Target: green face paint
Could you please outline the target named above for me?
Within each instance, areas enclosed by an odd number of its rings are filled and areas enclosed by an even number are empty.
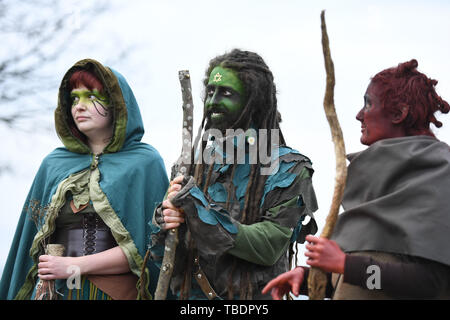
[[[97,89],[89,90],[85,88],[78,88],[80,89],[76,89],[72,90],[70,95],[72,100],[72,107],[77,105],[79,103],[84,103],[89,104],[89,102],[94,103],[96,102],[101,104],[105,109],[109,103],[107,97],[101,94]]]
[[[231,88],[237,92],[241,95],[245,96],[245,90],[244,85],[237,75],[237,74],[234,70],[217,66],[212,70],[209,78],[208,85],[225,86]]]
[[[245,90],[244,85],[234,70],[217,66],[211,72],[208,83],[206,92],[205,109],[210,128],[215,128],[220,130],[224,130],[228,128],[232,128],[233,125],[239,117],[246,102]]]
[[[83,86],[81,86],[73,89],[70,94],[71,95],[72,103],[71,113],[75,124],[79,130],[83,133],[90,139],[100,136],[105,136],[105,138],[111,138],[113,129],[112,120],[112,112],[109,112],[108,99],[96,89],[90,90]]]

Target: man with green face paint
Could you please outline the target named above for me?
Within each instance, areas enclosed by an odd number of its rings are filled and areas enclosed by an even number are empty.
[[[246,98],[244,85],[237,75],[232,69],[225,68],[218,66],[211,71],[206,89],[205,112],[212,127],[223,130],[232,127],[241,114]]]
[[[157,207],[151,226],[153,230],[150,250],[155,261],[162,259],[161,247],[168,229],[179,228],[179,241],[171,285],[172,291],[181,299],[269,299],[270,295],[262,295],[261,290],[269,280],[288,269],[293,246],[298,242],[303,242],[306,235],[318,231],[313,215],[317,205],[311,179],[313,172],[310,160],[297,151],[287,147],[279,127],[280,116],[277,110],[276,91],[271,72],[261,57],[255,53],[236,49],[211,60],[205,75],[204,114],[198,138],[203,137],[199,150],[195,151],[195,162],[188,174],[176,178],[172,181],[165,200]],[[269,154],[270,164],[263,161],[265,151]],[[301,225],[306,215],[311,218],[308,224]]]

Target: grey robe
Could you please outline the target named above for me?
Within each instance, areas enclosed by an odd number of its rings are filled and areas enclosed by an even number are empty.
[[[432,260],[450,266],[450,149],[447,144],[429,136],[412,136],[380,140],[363,151],[349,156],[350,162],[348,169],[347,183],[342,204],[345,210],[339,217],[332,239],[336,241],[345,252],[376,251],[414,256]]]

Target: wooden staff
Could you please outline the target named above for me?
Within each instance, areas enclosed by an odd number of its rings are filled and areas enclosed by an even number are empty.
[[[329,238],[332,233],[338,216],[339,210],[343,195],[346,181],[347,171],[345,146],[342,131],[337,116],[334,104],[334,88],[335,84],[334,67],[330,52],[329,43],[324,14],[322,10],[321,15],[322,43],[326,73],[326,88],[324,100],[324,107],[326,116],[331,130],[332,138],[334,145],[336,161],[336,172],[334,192],[331,207],[328,215],[326,219],[326,223],[320,237]],[[313,267],[310,271],[308,279],[308,290],[310,299],[315,300],[324,299],[327,280],[326,274],[322,270]]]
[[[38,283],[36,289],[35,300],[58,300],[58,294],[55,287],[55,280],[44,280],[40,279]],[[63,256],[65,248],[62,244],[47,244],[45,252],[47,255],[56,256]]]
[[[192,151],[192,138],[193,116],[193,102],[191,88],[190,75],[188,70],[179,71],[179,77],[182,93],[183,107],[183,119],[182,142],[182,152],[176,166],[176,170],[172,172],[171,180],[179,175],[189,175],[192,162],[193,162]],[[178,228],[168,230],[165,241],[165,249],[157,286],[155,293],[155,300],[165,300],[174,268],[176,249],[179,241],[178,236]]]

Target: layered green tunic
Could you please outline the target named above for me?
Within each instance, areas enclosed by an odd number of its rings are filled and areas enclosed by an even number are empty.
[[[122,75],[94,60],[87,59],[78,62],[67,71],[61,83],[55,117],[56,130],[64,146],[53,151],[44,159],[34,180],[24,205],[4,270],[0,285],[0,299],[28,299],[32,297],[37,280],[37,265],[39,256],[44,253],[43,243],[55,230],[55,221],[66,200],[65,194],[69,191],[77,197],[88,197],[96,212],[110,229],[115,240],[126,255],[132,273],[139,276],[143,267],[143,259],[149,239],[150,229],[146,222],[150,221],[156,204],[162,200],[168,186],[168,180],[163,162],[157,150],[148,144],[141,142],[144,132],[143,124],[138,105],[131,89]],[[104,89],[109,98],[114,120],[114,136],[100,157],[94,157],[87,145],[74,135],[70,128],[70,92],[68,88],[68,81],[72,73],[80,69],[86,69],[94,73],[104,85]],[[151,261],[145,268],[144,283],[137,282],[139,298],[150,298],[156,286],[159,270]],[[83,298],[108,298],[89,283],[83,282]]]

